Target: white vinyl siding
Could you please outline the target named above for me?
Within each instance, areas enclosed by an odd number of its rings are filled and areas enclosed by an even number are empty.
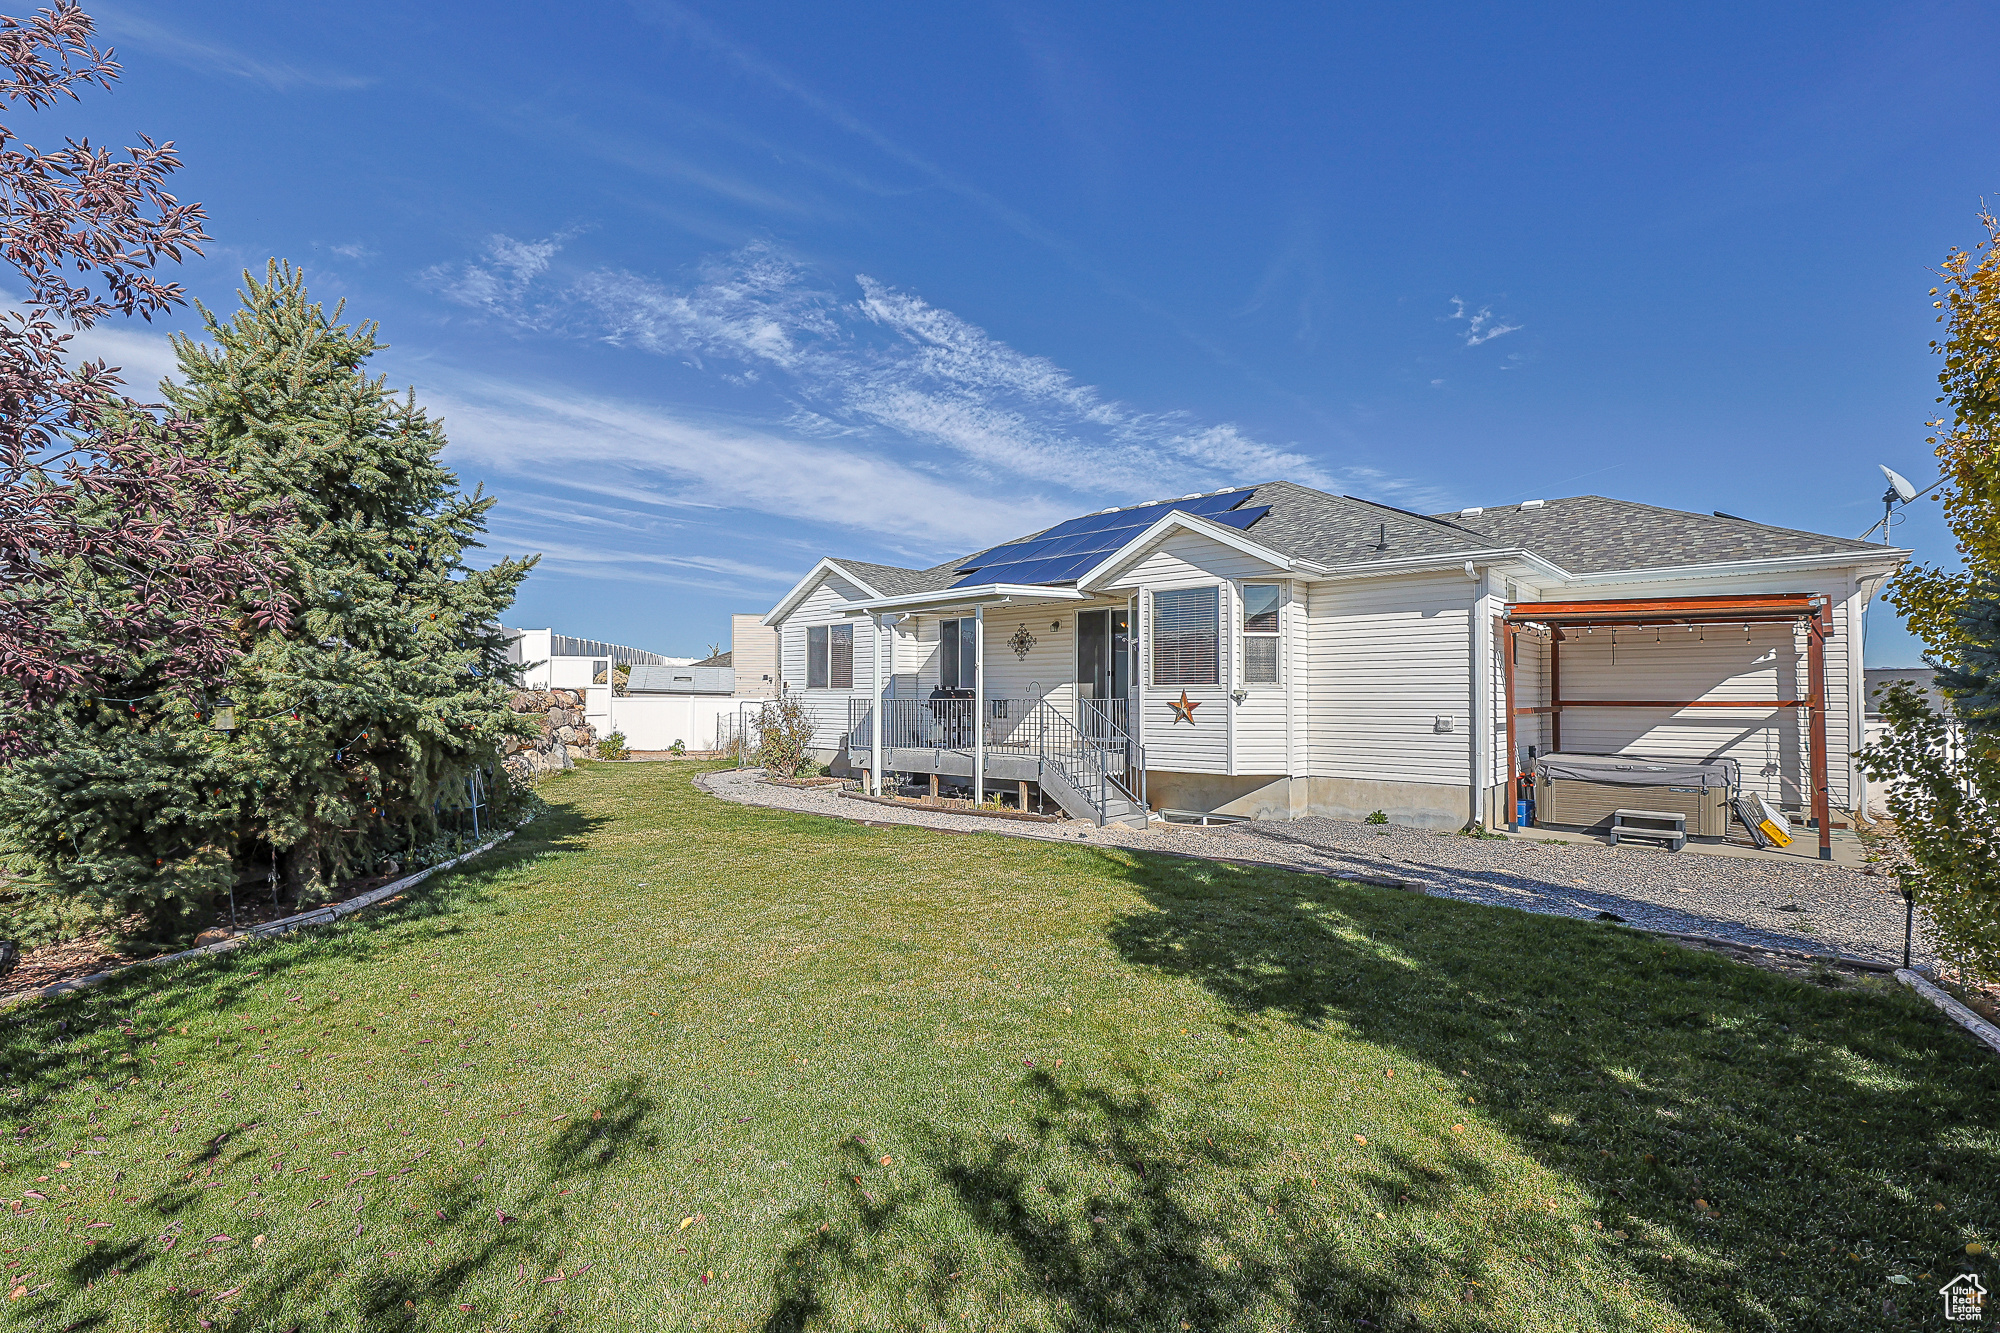
[[[1251,689],[1240,707],[1231,696],[1232,684],[1241,680],[1240,584],[1275,581],[1271,566],[1211,538],[1181,531],[1170,535],[1139,559],[1119,579],[1120,586],[1144,589],[1134,627],[1142,643],[1140,725],[1148,762],[1156,768],[1180,772],[1222,774],[1286,774],[1290,768],[1289,730],[1292,716],[1287,692],[1283,687]],[[1218,683],[1211,685],[1165,685],[1152,683],[1153,598],[1160,590],[1215,586],[1218,600]],[[1177,720],[1171,705],[1184,695],[1197,706],[1193,725]]]
[[[838,604],[867,596],[861,588],[829,573],[793,610],[779,628],[781,675],[786,689],[800,694],[815,725],[814,748],[836,748],[846,731],[849,697],[867,697],[873,670],[871,625],[867,620],[848,617],[834,610]],[[850,633],[847,671],[851,684],[843,688],[809,686],[808,643],[810,628],[844,626]]]
[[[1310,587],[1308,626],[1313,664],[1307,699],[1313,774],[1322,776],[1468,786],[1470,615],[1478,584],[1457,573],[1318,583]],[[1439,717],[1450,719],[1451,731],[1436,730]]]

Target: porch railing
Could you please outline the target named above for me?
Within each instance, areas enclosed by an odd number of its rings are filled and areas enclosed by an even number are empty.
[[[1144,800],[1144,760],[1128,729],[1128,701],[1120,699],[1080,699],[1074,720],[1044,699],[990,698],[984,701],[983,746],[991,754],[1033,758],[1050,767],[1101,811],[1118,792]],[[881,700],[884,749],[928,749],[973,752],[976,700],[890,696]],[[873,716],[868,699],[850,699],[847,747],[852,757],[868,756],[873,746]],[[1131,785],[1135,776],[1140,785],[1135,792]]]

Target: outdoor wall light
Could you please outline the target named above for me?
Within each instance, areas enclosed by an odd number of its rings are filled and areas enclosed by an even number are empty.
[[[1051,632],[1056,632],[1060,630],[1061,626],[1061,622],[1058,620],[1051,622]]]

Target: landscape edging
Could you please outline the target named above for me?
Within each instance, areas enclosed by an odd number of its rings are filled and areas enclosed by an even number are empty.
[[[436,873],[450,869],[501,844],[513,836],[516,830],[509,830],[492,840],[451,859],[337,904],[332,904],[246,928],[242,933],[222,941],[148,959],[137,960],[106,971],[0,997],[0,1009],[35,999],[45,999],[96,986],[131,968],[158,966],[193,958],[227,952],[310,925],[330,924],[411,888]]]
[[[1923,997],[1996,1053],[2000,1053],[2000,1030],[1914,970],[1898,968],[1894,973],[1895,978]]]

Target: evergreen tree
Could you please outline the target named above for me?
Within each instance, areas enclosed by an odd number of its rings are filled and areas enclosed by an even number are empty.
[[[502,743],[530,726],[505,706],[515,682],[498,622],[535,560],[504,560],[483,570],[468,567],[493,499],[463,494],[440,460],[446,436],[408,394],[399,398],[363,369],[382,345],[376,324],[342,325],[308,297],[302,271],[273,261],[262,282],[246,273],[242,308],[225,324],[203,308],[208,345],[183,336],[175,340],[183,384],[168,386],[170,405],[199,426],[203,449],[252,494],[291,503],[297,518],[280,539],[297,613],[288,633],[259,633],[234,668],[231,700],[238,724],[228,747],[237,817],[248,837],[284,855],[286,880],[304,902],[323,895],[330,879],[373,868],[383,854],[434,832],[437,807],[458,803],[474,770],[496,768]]]
[[[97,693],[72,695],[32,714],[29,753],[0,769],[0,821],[11,849],[37,863],[41,914],[31,933],[69,933],[93,915],[122,937],[179,937],[198,925],[238,874],[283,858],[287,881],[302,903],[323,895],[331,882],[436,835],[438,805],[462,805],[470,774],[497,767],[501,744],[533,726],[505,706],[514,684],[498,622],[533,560],[468,568],[492,499],[462,494],[439,458],[446,441],[438,423],[363,369],[381,345],[374,325],[344,326],[308,298],[301,273],[274,263],[263,282],[246,277],[242,308],[225,324],[203,309],[208,344],[177,338],[182,385],[167,388],[187,448],[228,476],[231,504],[286,519],[276,532],[290,617],[267,625],[247,595],[236,621],[230,674],[209,693],[164,688],[172,646],[163,644]]]

